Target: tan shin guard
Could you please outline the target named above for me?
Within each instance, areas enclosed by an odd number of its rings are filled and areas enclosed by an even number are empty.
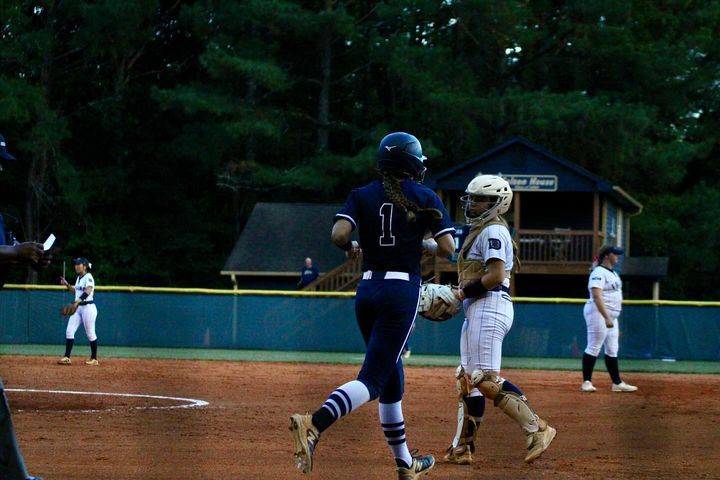
[[[463,398],[469,394],[472,388],[469,383],[469,379],[461,365],[456,371],[458,398],[458,428],[455,437],[447,450],[446,460],[457,462],[466,451],[475,452],[475,447],[474,443],[477,433],[478,425],[482,421],[482,417],[474,417],[469,415],[467,406]],[[471,458],[464,457],[469,461]]]
[[[524,398],[519,396],[514,392],[501,392],[494,400],[495,406],[500,408],[504,413],[516,421],[527,435],[537,432],[540,428],[539,422],[539,418],[529,406]]]
[[[529,406],[525,397],[521,396],[514,392],[506,392],[501,389],[502,380],[496,372],[489,372],[485,373],[480,370],[475,370],[472,375],[471,382],[476,387],[487,397],[493,400],[495,406],[499,408],[507,415],[518,423],[524,432],[528,435],[538,431],[541,427],[539,418]]]

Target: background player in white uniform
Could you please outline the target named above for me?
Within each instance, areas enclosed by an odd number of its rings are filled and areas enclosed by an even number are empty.
[[[60,282],[75,293],[75,303],[78,307],[75,313],[69,318],[66,333],[66,348],[64,357],[58,361],[58,364],[65,365],[70,365],[71,361],[70,357],[74,341],[74,336],[81,322],[83,324],[87,338],[90,342],[91,350],[91,358],[85,362],[88,365],[98,365],[97,356],[97,338],[95,330],[95,326],[97,314],[97,309],[94,303],[94,288],[95,284],[93,276],[89,272],[91,265],[86,258],[80,257],[73,260],[75,270],[78,275],[74,287],[70,285],[63,277]]]
[[[587,327],[587,345],[583,357],[583,382],[580,389],[584,392],[593,392],[597,390],[591,383],[594,366],[602,346],[605,350],[605,364],[612,380],[612,392],[631,392],[636,391],[637,387],[623,382],[620,376],[618,364],[619,330],[619,317],[622,307],[622,282],[614,267],[624,252],[622,248],[606,245],[601,248],[598,254],[598,260],[590,274],[588,285],[590,297],[584,308],[583,312]]]
[[[459,289],[455,291],[458,299],[463,301],[466,318],[462,328],[460,344],[461,363],[456,372],[459,396],[458,413],[458,429],[445,457],[450,463],[471,464],[477,428],[484,412],[484,395],[493,401],[495,405],[519,424],[527,438],[528,451],[525,459],[528,463],[541,455],[555,437],[557,431],[534,413],[520,389],[500,376],[502,343],[513,322],[513,305],[509,294],[510,276],[513,266],[514,247],[506,222],[499,216],[508,211],[512,198],[512,192],[508,183],[500,177],[492,175],[478,175],[469,184],[464,198],[466,219],[472,226],[458,255]]]

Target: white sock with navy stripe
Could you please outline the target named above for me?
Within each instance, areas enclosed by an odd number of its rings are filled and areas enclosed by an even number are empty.
[[[353,380],[341,386],[332,392],[328,399],[323,405],[332,415],[336,420],[346,415],[360,406],[369,401],[370,394],[366,386],[361,382],[357,380]]]
[[[390,404],[378,403],[379,411],[379,418],[388,444],[395,458],[397,466],[408,468],[412,465],[412,457],[407,447],[404,420],[402,410],[402,401]]]

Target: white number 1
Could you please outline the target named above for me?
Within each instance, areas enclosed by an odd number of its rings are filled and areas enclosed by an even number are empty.
[[[379,242],[380,246],[395,246],[395,238],[392,234],[391,228],[392,228],[393,203],[383,203],[380,208],[379,212],[381,219],[382,234],[379,238]]]

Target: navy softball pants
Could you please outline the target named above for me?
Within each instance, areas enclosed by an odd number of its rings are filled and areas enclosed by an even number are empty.
[[[379,397],[381,403],[394,403],[402,399],[404,388],[404,376],[402,362],[400,356],[416,316],[420,290],[419,284],[403,280],[371,280],[361,280],[357,290],[355,307],[357,321],[367,347],[366,355],[357,379],[366,385],[370,393],[370,401]]]

